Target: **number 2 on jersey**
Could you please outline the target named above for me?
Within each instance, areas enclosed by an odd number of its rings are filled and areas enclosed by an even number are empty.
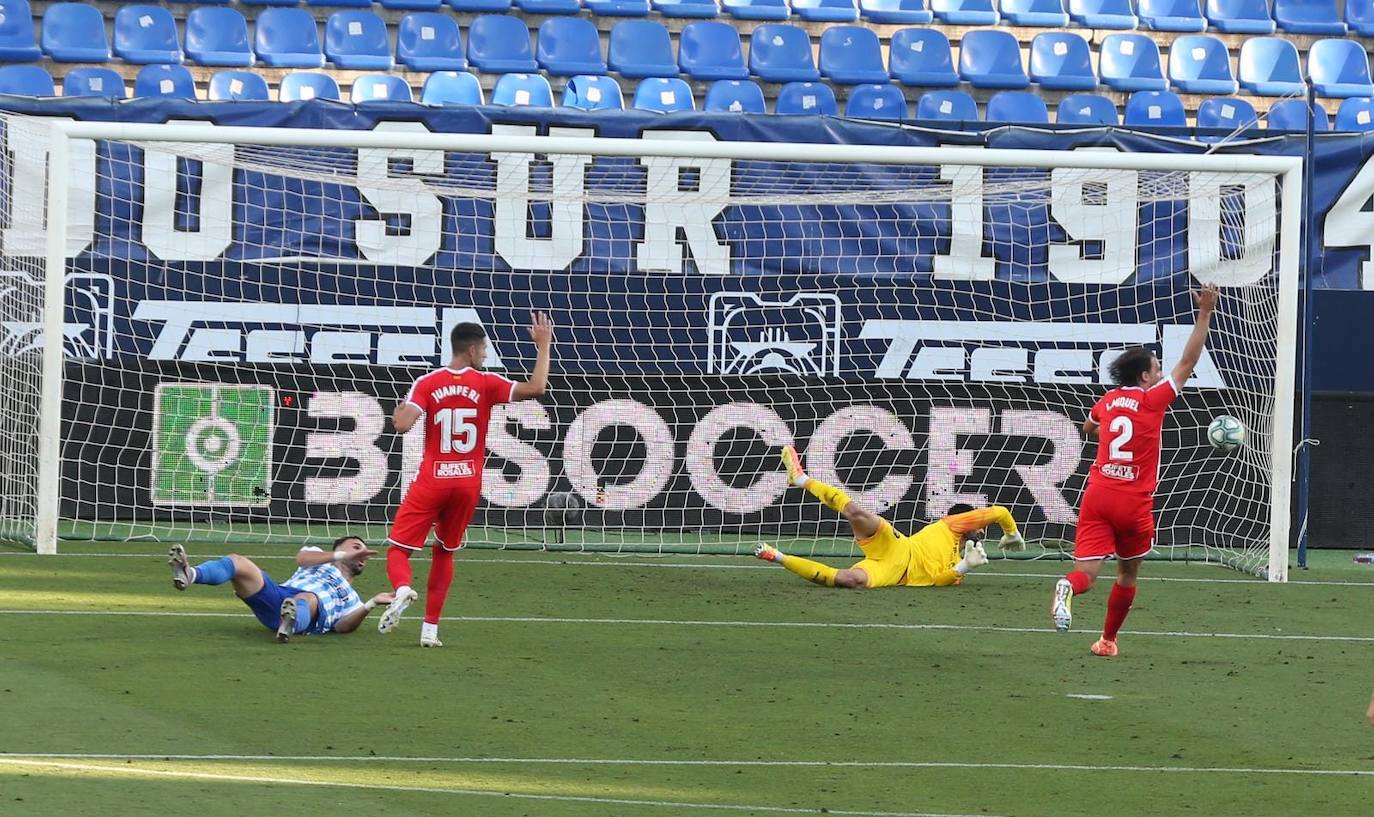
[[[1109,458],[1114,461],[1132,461],[1134,456],[1132,452],[1123,449],[1132,438],[1134,433],[1133,424],[1130,418],[1125,416],[1117,416],[1109,423],[1109,430],[1115,435],[1109,445]]]
[[[444,454],[455,453],[470,453],[475,447],[478,436],[478,429],[475,423],[469,421],[479,413],[476,409],[452,408],[445,408],[437,411],[433,422],[440,427],[440,452]]]

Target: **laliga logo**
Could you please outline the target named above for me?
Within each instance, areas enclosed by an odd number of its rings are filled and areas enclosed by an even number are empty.
[[[841,303],[838,296],[830,293],[800,293],[785,301],[770,301],[752,292],[720,292],[712,295],[709,302],[709,341],[707,369],[712,373],[742,375],[783,372],[804,376],[836,375],[839,371],[839,343],[842,330]]]
[[[95,273],[78,273],[65,276],[65,299],[64,346],[67,357],[90,359],[111,355],[112,343],[114,300],[114,284],[111,276]],[[22,271],[0,270],[0,356],[15,357],[43,348],[42,282],[34,280]]]

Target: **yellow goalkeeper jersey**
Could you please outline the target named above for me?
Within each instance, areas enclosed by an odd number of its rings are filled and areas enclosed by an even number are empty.
[[[1017,533],[1016,524],[1009,511],[1000,505],[946,517],[926,526],[916,533],[908,536],[899,535],[885,519],[878,534],[858,542],[867,557],[853,567],[865,569],[868,575],[870,588],[896,585],[915,586],[946,586],[960,583],[963,577],[952,569],[961,560],[960,539],[963,534],[984,528],[996,522],[1005,534]]]

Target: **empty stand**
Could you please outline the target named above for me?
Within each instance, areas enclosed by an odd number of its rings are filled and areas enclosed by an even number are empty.
[[[1207,28],[1207,22],[1202,13],[1197,0],[1137,0],[1137,15],[1146,28],[1161,31],[1184,32],[1202,32]]]
[[[347,10],[332,13],[326,21],[324,48],[327,59],[341,68],[353,70],[390,70],[393,64],[390,42],[385,22],[371,11]]]
[[[1098,86],[1098,80],[1093,70],[1089,45],[1083,37],[1069,32],[1045,32],[1035,36],[1031,44],[1029,55],[1029,78],[1043,88],[1054,90],[1092,90]]]
[[[113,52],[125,61],[136,64],[180,64],[183,60],[176,24],[168,9],[158,6],[134,5],[122,7],[116,14],[114,21]]]
[[[1307,53],[1307,72],[1313,87],[1319,96],[1337,98],[1373,95],[1374,91],[1371,81],[1368,57],[1362,44],[1350,39],[1322,39],[1313,43]]]
[[[112,99],[124,99],[127,93],[124,81],[120,74],[112,69],[100,67],[77,67],[68,71],[63,78],[63,96],[72,97],[96,97]]]
[[[662,112],[689,111],[695,110],[695,102],[690,86],[681,78],[647,78],[640,81],[636,88],[633,104],[634,109]]]
[[[1136,34],[1111,34],[1104,38],[1099,48],[1099,76],[1102,83],[1115,90],[1122,91],[1165,90],[1169,86],[1161,71],[1159,50],[1154,41],[1147,36]]]
[[[958,85],[960,80],[953,66],[950,44],[945,34],[937,28],[905,28],[892,33],[889,49],[889,74],[903,84],[919,87],[946,87]]]
[[[255,59],[251,47],[246,19],[234,8],[209,6],[195,8],[188,13],[185,24],[185,55],[201,65],[221,67],[248,67],[254,64]]]
[[[607,66],[601,51],[600,36],[595,24],[585,18],[575,17],[556,17],[545,20],[539,27],[536,58],[541,67],[551,76],[572,76],[582,74],[606,74]]]
[[[909,118],[907,102],[900,88],[889,84],[864,84],[853,87],[849,93],[844,111],[846,117],[894,121],[901,121]]]
[[[696,80],[746,79],[751,71],[745,66],[739,33],[734,27],[724,22],[710,21],[696,21],[684,26],[679,36],[678,51],[678,64],[682,72]],[[760,63],[772,59],[763,52],[771,52],[767,46],[754,45],[755,49],[764,49],[751,51],[751,62],[757,57]],[[781,34],[768,35],[771,40],[793,38],[793,33]],[[815,69],[811,64],[810,77],[818,76]],[[756,34],[763,28],[772,28],[770,25],[754,29]],[[778,72],[784,71],[784,66],[778,65]]]
[[[977,88],[1020,89],[1028,87],[1029,81],[1022,63],[1020,47],[1014,35],[1002,29],[986,29],[967,32],[960,43],[959,70],[960,77]]]
[[[616,24],[610,33],[607,58],[607,67],[625,77],[632,78],[677,76],[679,69],[669,33],[661,23],[651,20],[627,20]],[[734,43],[739,70],[744,71],[742,58],[739,54],[739,40],[736,33]],[[686,27],[682,36],[686,37]]]
[[[1170,83],[1182,92],[1227,95],[1236,93],[1238,86],[1232,72],[1229,53],[1226,45],[1219,39],[1206,35],[1184,35],[1175,39],[1169,50],[1168,71]]]
[[[1064,97],[1059,102],[1056,113],[1056,123],[1061,125],[1114,126],[1119,124],[1118,112],[1113,102],[1105,96],[1090,94],[1078,94]]]
[[[259,60],[267,66],[297,68],[321,68],[325,62],[314,17],[307,10],[296,8],[269,8],[258,14],[255,21],[255,52]]]
[[[214,74],[209,81],[208,98],[212,101],[270,101],[270,93],[266,82],[261,74],[248,71],[222,71]]]
[[[863,19],[879,24],[897,24],[902,25],[930,23],[933,19],[933,14],[926,5],[926,0],[859,0],[860,12]]]
[[[388,74],[364,74],[357,77],[353,82],[350,93],[350,100],[356,104],[375,102],[412,102],[412,90],[408,83],[400,77]]]
[[[1369,131],[1374,130],[1374,97],[1348,97],[1341,103],[1335,118],[1335,130],[1342,131]]]
[[[1195,118],[1197,128],[1221,129],[1230,132],[1252,129],[1258,127],[1258,118],[1254,107],[1245,100],[1226,97],[1215,97],[1204,100],[1199,106]]]
[[[784,0],[721,0],[722,9],[737,19],[746,20],[762,20],[769,21],[784,20],[790,18],[790,9]]]
[[[43,53],[36,42],[32,11],[27,0],[0,0],[0,61],[23,61],[40,59]],[[103,20],[101,26],[103,34]]]
[[[844,84],[886,83],[889,78],[882,56],[880,43],[876,34],[870,29],[859,26],[832,26],[824,31],[821,38],[819,54],[819,69],[824,76],[837,83]]]
[[[429,105],[482,105],[485,101],[483,91],[477,76],[463,71],[439,71],[429,74],[422,88],[420,102]]]
[[[949,25],[996,25],[999,20],[998,14],[993,5],[992,0],[930,0],[930,8],[936,18]]]
[[[624,107],[620,84],[613,78],[603,75],[572,76],[565,86],[561,102],[562,106],[589,110],[620,110]]]
[[[1128,0],[1068,0],[1067,6],[1072,21],[1083,27],[1097,29],[1134,29],[1140,24]]]
[[[473,20],[468,31],[468,62],[484,73],[501,74],[511,73],[524,74],[538,72],[538,67],[529,38],[529,31],[523,19],[514,16],[482,15]]]
[[[1291,33],[1310,34],[1344,35],[1347,29],[1338,10],[1336,0],[1274,0],[1273,13],[1278,29]]]
[[[1048,110],[1043,98],[1038,93],[1023,91],[1002,91],[988,98],[983,118],[988,122],[996,122],[1026,124],[1049,124]]]
[[[1272,34],[1276,29],[1276,25],[1270,14],[1267,0],[1206,0],[1205,13],[1210,25],[1219,31],[1229,33],[1262,34]]]
[[[1000,4],[1000,13],[1003,20],[1013,25],[1052,27],[1065,27],[1069,25],[1070,19],[1063,5],[1063,0],[1003,0]]]
[[[960,122],[978,122],[977,105],[971,96],[965,92],[954,90],[938,90],[925,93],[918,99],[915,115],[915,119],[955,123]]]
[[[1266,126],[1268,130],[1305,132],[1308,127],[1309,110],[1313,117],[1313,129],[1318,132],[1324,132],[1330,129],[1329,115],[1320,105],[1310,109],[1305,100],[1291,99],[1281,101],[1270,107],[1266,116]]]
[[[1166,91],[1139,91],[1132,94],[1127,101],[1123,116],[1123,123],[1127,126],[1156,127],[1187,127],[1185,108],[1181,100],[1174,92]]]
[[[710,111],[742,113],[766,113],[766,104],[762,89],[754,82],[747,80],[717,80],[709,86],[703,104],[703,110]]]
[[[180,64],[146,65],[138,73],[135,80],[134,97],[159,97],[196,99],[196,92],[194,80],[189,70]]]
[[[496,83],[491,95],[491,104],[509,106],[522,106],[549,107],[553,105],[551,88],[547,80],[539,74],[514,73],[501,76]]]
[[[31,65],[8,65],[0,68],[0,95],[47,97],[55,96],[55,88],[53,80],[47,71],[40,67]]]
[[[342,96],[336,80],[330,75],[313,72],[292,72],[283,77],[278,86],[278,101],[283,102],[308,101],[313,99],[330,100],[339,100]]]
[[[42,30],[42,51],[55,61],[67,62],[104,63],[112,57],[106,31],[104,16],[98,8],[82,3],[57,3],[48,7],[43,17]],[[36,59],[41,55],[13,56],[14,44],[24,45],[21,38],[7,44],[8,37],[0,33],[0,59]],[[11,12],[7,2],[0,7],[7,21]],[[20,53],[31,54],[27,47],[23,47]],[[32,32],[31,19],[29,19],[30,41]]]
[[[437,72],[462,71],[468,67],[457,19],[449,15],[436,12],[417,12],[406,15],[399,23],[396,30],[396,58],[399,63],[414,71]]]
[[[1238,81],[1241,87],[1251,93],[1266,96],[1286,96],[1305,92],[1306,88],[1301,69],[1297,48],[1291,41],[1276,37],[1251,37],[1242,44],[1238,60]]]
[[[774,104],[774,113],[784,115],[837,115],[838,107],[833,90],[827,84],[816,82],[788,82],[780,90]]]
[[[771,82],[815,81],[821,76],[815,65],[809,36],[805,30],[788,24],[764,24],[754,28],[750,37],[749,70],[753,75]]]

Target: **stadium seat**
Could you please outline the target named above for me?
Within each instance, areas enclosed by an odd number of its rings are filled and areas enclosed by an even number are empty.
[[[1241,87],[1252,93],[1265,96],[1286,96],[1305,92],[1305,82],[1302,75],[1297,48],[1291,41],[1276,37],[1255,37],[1246,39],[1242,45],[1238,60],[1238,80]]]
[[[194,80],[189,70],[180,64],[157,65],[145,65],[136,75],[134,90],[134,98],[147,98],[162,97],[192,99],[197,98]]]
[[[1132,8],[1129,0],[1068,0],[1067,7],[1072,21],[1082,27],[1098,29],[1135,29],[1139,22]]]
[[[703,104],[703,110],[717,112],[752,113],[766,113],[766,105],[762,89],[754,82],[747,80],[717,80],[709,86]]]
[[[1374,98],[1368,97],[1352,97],[1344,99],[1335,118],[1334,129],[1338,131],[1356,131],[1360,132],[1374,130]]]
[[[1345,0],[1345,21],[1350,31],[1366,37],[1374,36],[1374,0]]]
[[[961,78],[977,88],[994,88],[1019,89],[1028,87],[1029,81],[1022,64],[1020,46],[1014,35],[1002,29],[967,31],[960,42],[959,71]]]
[[[1003,0],[1000,4],[1000,13],[1003,20],[1012,25],[1054,27],[1068,27],[1069,17],[1063,6],[1063,0]]]
[[[483,92],[477,76],[465,71],[437,71],[429,75],[422,88],[420,102],[427,105],[481,105],[485,103]]]
[[[512,73],[501,76],[493,89],[490,102],[492,105],[516,106],[553,107],[552,92],[548,82],[541,74]]]
[[[1205,13],[1212,27],[1224,33],[1272,34],[1277,27],[1270,14],[1267,0],[1206,0]]]
[[[32,65],[8,65],[0,68],[0,95],[43,97],[52,97],[56,95],[53,79],[45,69]]]
[[[978,122],[977,106],[973,98],[965,92],[956,90],[946,91],[929,91],[918,98],[915,116],[916,120],[924,120],[948,122]]]
[[[1182,92],[1228,95],[1236,93],[1238,85],[1233,75],[1227,46],[1218,38],[1206,35],[1184,35],[1176,38],[1170,47],[1168,63],[1168,75],[1173,86]]]
[[[521,17],[501,15],[485,15],[474,18],[468,30],[468,62],[484,73],[501,74],[528,74],[537,72],[539,68],[535,61],[525,20]]]
[[[167,9],[159,6],[134,5],[121,7],[114,17],[113,52],[126,62],[137,64],[180,64],[183,60],[176,23]]]
[[[0,61],[18,62],[42,59],[43,53],[36,41],[32,11],[27,0],[0,0]],[[104,28],[102,19],[101,34],[103,39]]]
[[[686,24],[679,33],[678,52],[678,65],[683,73],[696,80],[747,79],[750,70],[745,66],[739,33],[735,27],[727,23],[714,21],[699,21]],[[815,75],[815,69],[813,65],[810,72]]]
[[[237,10],[226,7],[202,7],[193,8],[188,14],[185,23],[185,54],[200,65],[231,67],[246,67],[254,65],[254,58],[250,45],[246,20]]]
[[[665,112],[690,111],[695,110],[695,102],[691,88],[684,80],[677,78],[645,78],[639,82],[634,95],[633,107],[638,110]]]
[[[456,19],[449,15],[437,12],[417,12],[406,15],[399,23],[396,30],[396,58],[399,63],[415,71],[464,71],[467,67],[464,47]]]
[[[1110,34],[1103,39],[1099,48],[1099,74],[1101,83],[1117,91],[1163,91],[1169,86],[1161,71],[1159,50],[1154,41],[1145,35],[1135,34]]]
[[[908,104],[901,89],[891,84],[882,83],[857,85],[850,89],[844,112],[844,117],[889,121],[902,121],[909,117]]]
[[[991,0],[930,0],[930,7],[934,15],[942,23],[950,25],[997,25],[999,18]]]
[[[774,103],[774,113],[781,115],[823,115],[834,116],[839,112],[834,93],[828,84],[817,82],[789,82],[780,89]]]
[[[514,6],[527,14],[551,15],[570,14],[577,14],[581,9],[580,0],[514,0]]]
[[[1036,35],[1031,44],[1029,55],[1029,78],[1043,88],[1053,90],[1090,90],[1097,87],[1098,81],[1092,66],[1090,49],[1086,40],[1077,34],[1066,32],[1044,32]]]
[[[387,74],[364,74],[357,77],[352,84],[350,99],[353,104],[373,102],[411,102],[413,98],[410,86],[405,80],[398,76]]]
[[[606,74],[607,67],[601,51],[600,36],[595,24],[586,18],[576,17],[555,17],[543,21],[538,30],[536,58],[543,70],[551,76],[565,76]]]
[[[583,75],[570,78],[564,88],[561,106],[587,110],[623,110],[622,94],[619,83],[613,78],[603,75]]]
[[[106,33],[104,17],[96,7],[82,3],[69,2],[50,5],[43,16],[41,41],[42,51],[55,61],[66,62],[101,63],[111,60],[111,52]],[[9,59],[9,52],[4,45],[0,45],[0,58]],[[8,18],[7,3],[0,7]],[[39,55],[20,59],[38,59]]]
[[[270,101],[270,93],[266,82],[261,74],[249,71],[222,71],[216,73],[211,77],[208,90],[208,99],[212,101]]]
[[[1336,0],[1274,0],[1273,15],[1279,29],[1292,33],[1342,35],[1346,34],[1346,26],[1338,12]]]
[[[370,11],[347,10],[332,13],[326,21],[324,49],[328,60],[340,68],[352,70],[389,70],[394,66],[386,23],[379,16]]]
[[[278,101],[283,102],[310,101],[314,99],[339,100],[341,96],[339,87],[335,79],[327,74],[311,72],[293,72],[282,77],[278,87]]]
[[[372,0],[305,0],[305,5],[310,6],[345,7],[370,8],[372,4]]]
[[[1105,96],[1089,94],[1068,95],[1061,99],[1057,108],[1056,123],[1062,125],[1117,126],[1119,122],[1118,112],[1113,102]]]
[[[1219,129],[1229,132],[1258,128],[1258,118],[1254,108],[1248,101],[1226,97],[1212,97],[1202,101],[1197,110],[1196,117],[1196,127],[1201,128]]]
[[[607,53],[607,63],[610,70],[630,78],[678,76],[679,70],[669,33],[661,23],[651,20],[627,20],[618,23],[611,29]],[[738,50],[738,35],[734,40]],[[740,71],[744,70],[740,58]],[[685,27],[682,36],[686,36]]]
[[[1137,91],[1130,96],[1124,109],[1123,124],[1127,126],[1162,127],[1186,127],[1186,113],[1181,99],[1171,91]]]
[[[299,0],[239,0],[241,5],[256,6],[296,6]]]
[[[650,11],[649,0],[584,0],[586,8],[593,14],[599,16],[643,17],[648,15]]]
[[[786,4],[785,0],[721,0],[722,9],[737,19],[746,20],[759,20],[772,21],[789,19],[790,9]]]
[[[443,0],[378,0],[379,4],[385,9],[416,11],[435,11],[439,9],[443,6]]]
[[[984,120],[990,122],[1030,124],[1049,124],[1048,110],[1043,98],[1038,93],[1025,91],[1002,91],[991,96],[985,105]]]
[[[792,9],[802,20],[821,22],[853,22],[858,20],[858,10],[854,4],[854,0],[791,0]]]
[[[652,8],[664,17],[702,19],[718,17],[719,13],[719,8],[715,0],[652,0]]]
[[[273,67],[308,68],[321,68],[325,62],[318,35],[315,19],[309,11],[297,8],[269,8],[258,14],[255,21],[255,53],[263,64]]]
[[[905,85],[921,87],[949,87],[958,85],[959,78],[953,66],[949,41],[942,30],[933,28],[902,28],[892,34],[889,49],[889,74]]]
[[[1322,39],[1313,43],[1307,53],[1307,71],[1310,81],[1318,96],[1330,98],[1339,98],[1374,95],[1374,85],[1371,80],[1368,58],[1363,45],[1352,39]]]
[[[115,99],[126,98],[127,92],[123,79],[119,73],[109,68],[91,67],[76,67],[67,72],[63,79],[63,97],[97,97]]]
[[[1306,131],[1308,126],[1308,108],[1305,100],[1289,99],[1277,103],[1270,108],[1266,116],[1266,128],[1272,131]],[[1330,131],[1330,124],[1328,114],[1322,106],[1318,105],[1311,109],[1313,114],[1313,129],[1317,132]]]
[[[805,30],[792,25],[780,24],[764,24],[754,28],[750,37],[749,70],[753,75],[770,82],[815,81],[820,76],[813,59],[810,37]]]
[[[819,68],[822,74],[833,82],[850,85],[887,82],[889,78],[882,56],[880,42],[872,29],[860,26],[834,26],[826,29],[822,34],[819,51]]]
[[[926,0],[859,0],[860,12],[863,19],[876,24],[926,24],[933,21],[933,13],[926,7]]]
[[[1206,29],[1207,23],[1202,14],[1197,0],[1137,0],[1137,16],[1146,28],[1161,31],[1186,32],[1200,32]]]
[[[512,6],[511,0],[446,0],[447,5],[459,12],[478,13],[505,13],[510,11]]]

